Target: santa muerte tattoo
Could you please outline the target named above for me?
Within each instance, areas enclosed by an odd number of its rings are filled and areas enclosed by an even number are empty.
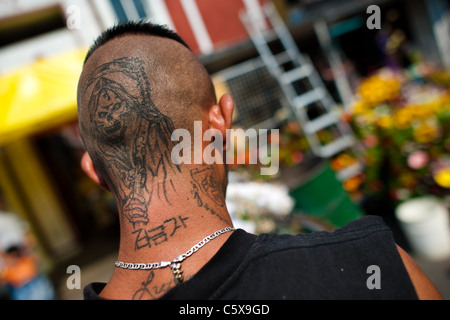
[[[135,227],[145,225],[149,222],[148,209],[153,196],[170,204],[169,193],[176,194],[175,186],[168,177],[168,173],[181,174],[181,168],[172,162],[170,156],[173,145],[171,137],[174,127],[170,118],[160,112],[152,100],[150,83],[144,68],[144,61],[135,57],[124,57],[104,64],[96,68],[86,83],[84,94],[90,91],[90,98],[88,103],[91,133],[94,137],[95,148],[102,159],[103,169],[111,175],[119,178],[121,183],[111,184],[123,208],[123,216]]]

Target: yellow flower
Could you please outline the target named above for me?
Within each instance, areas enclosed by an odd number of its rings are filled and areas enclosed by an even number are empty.
[[[445,168],[440,170],[434,175],[434,179],[439,186],[446,188],[450,188],[450,168]]]
[[[401,85],[399,81],[393,78],[387,77],[382,77],[377,75],[367,79],[360,85],[359,90],[362,100],[370,106],[374,107],[385,101],[394,99],[398,97]]]
[[[394,115],[395,122],[395,126],[399,129],[406,129],[410,127],[413,119],[413,115],[410,108],[408,107],[404,107],[406,108],[399,109]]]
[[[414,105],[410,107],[414,118],[417,119],[425,120],[434,114],[433,106],[430,102],[430,104],[426,104]]]
[[[378,119],[377,124],[381,127],[387,129],[387,128],[391,128],[393,124],[393,118],[387,115],[383,115],[385,116],[382,116]]]
[[[427,143],[432,141],[437,138],[439,133],[437,128],[433,125],[431,125],[427,123],[422,123],[417,127],[415,128],[413,133],[414,135],[415,140],[420,143]]]
[[[368,108],[367,104],[361,101],[358,101],[354,103],[353,108],[353,113],[356,114],[365,114],[363,113],[367,112]]]

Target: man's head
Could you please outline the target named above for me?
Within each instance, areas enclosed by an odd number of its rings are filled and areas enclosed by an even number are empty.
[[[80,131],[88,153],[83,159],[83,167],[92,178],[110,189],[122,201],[121,205],[134,208],[146,206],[146,199],[154,191],[155,181],[165,180],[182,173],[182,169],[171,161],[170,153],[173,146],[171,135],[175,129],[183,128],[193,132],[194,121],[202,121],[204,130],[214,128],[224,133],[231,124],[232,101],[228,96],[217,103],[212,82],[207,72],[195,55],[178,35],[160,26],[139,22],[121,25],[108,30],[99,37],[87,55],[78,88],[78,104]]]

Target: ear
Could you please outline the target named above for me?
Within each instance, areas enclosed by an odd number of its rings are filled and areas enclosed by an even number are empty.
[[[224,151],[227,147],[227,142],[229,138],[227,135],[227,129],[230,129],[232,124],[232,116],[234,108],[234,103],[232,97],[228,94],[224,94],[220,99],[217,104],[210,108],[208,116],[209,118],[209,126],[220,131],[223,137],[224,145]]]
[[[99,173],[94,166],[94,165],[88,153],[86,152],[82,155],[81,162],[81,166],[84,172],[95,182],[100,186],[109,191],[110,191],[108,187]]]

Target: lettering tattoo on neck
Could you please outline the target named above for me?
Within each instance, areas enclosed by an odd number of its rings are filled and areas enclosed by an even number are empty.
[[[166,220],[160,225],[155,228],[151,229],[139,228],[132,232],[132,234],[136,234],[135,243],[135,251],[144,248],[150,248],[162,244],[166,242],[172,237],[173,237],[178,229],[187,229],[187,220],[189,220],[189,217],[178,216],[178,218],[171,218]]]
[[[171,277],[169,281],[165,282],[158,286],[152,283],[155,278],[155,273],[152,269],[149,274],[146,280],[141,282],[141,287],[137,290],[135,292],[132,297],[132,300],[142,300],[155,299],[163,295],[176,286],[175,280]],[[193,277],[192,276],[187,276],[185,278],[185,282]]]
[[[154,271],[151,271],[148,276],[146,280],[146,281],[141,282],[141,288],[136,291],[132,296],[132,300],[143,300],[147,295],[147,299],[154,299],[155,297],[153,293],[151,292],[151,288],[147,287],[152,284],[154,277]]]
[[[87,82],[84,91],[90,90],[91,94],[88,106],[90,114],[90,125],[96,149],[102,161],[96,161],[103,165],[103,171],[107,171],[106,177],[113,176],[118,179],[118,183],[109,183],[121,203],[123,215],[134,227],[145,225],[149,222],[148,209],[154,192],[160,200],[170,204],[168,193],[176,195],[175,187],[168,175],[181,173],[181,168],[172,162],[170,156],[173,145],[171,134],[174,129],[172,120],[160,112],[152,100],[150,83],[144,68],[145,62],[135,57],[125,57],[103,64],[96,68]]]

